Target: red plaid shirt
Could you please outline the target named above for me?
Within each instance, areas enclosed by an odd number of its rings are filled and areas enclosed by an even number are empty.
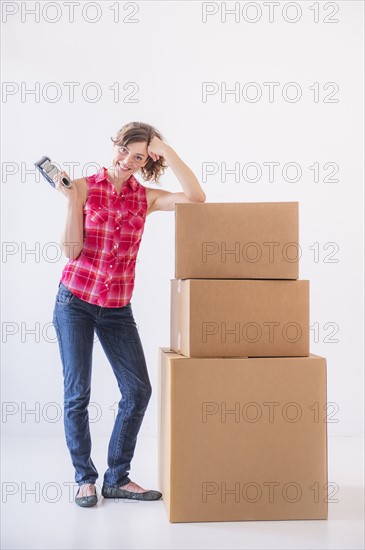
[[[147,209],[146,188],[137,181],[133,175],[124,183],[119,197],[114,186],[108,179],[106,174],[107,169],[103,166],[96,174],[86,178],[88,193],[86,202],[84,206],[84,236],[83,249],[77,258],[69,261],[63,269],[61,280],[64,285],[79,298],[89,303],[104,307],[123,307],[130,302],[134,287],[136,259],[143,233]]]

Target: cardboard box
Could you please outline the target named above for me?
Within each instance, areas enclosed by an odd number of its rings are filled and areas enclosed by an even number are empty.
[[[175,279],[196,278],[215,278],[296,279],[300,276],[298,268],[300,253],[298,231],[298,202],[269,203],[178,203],[175,210],[176,228]]]
[[[255,520],[327,519],[327,442],[326,419],[326,359],[315,355],[303,358],[187,358],[160,347],[159,352],[159,483],[169,520],[173,522],[189,522]]]
[[[193,357],[286,356],[309,356],[309,281],[303,280],[288,281],[264,280],[250,280],[194,279],[178,280],[171,280],[171,318],[170,345],[171,349],[184,355]]]

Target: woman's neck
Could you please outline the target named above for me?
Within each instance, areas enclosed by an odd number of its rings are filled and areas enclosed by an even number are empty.
[[[124,177],[119,177],[118,180],[115,176],[115,174],[113,169],[108,169],[107,172],[107,174],[113,183],[121,186],[130,178],[132,174],[128,175],[123,178]]]

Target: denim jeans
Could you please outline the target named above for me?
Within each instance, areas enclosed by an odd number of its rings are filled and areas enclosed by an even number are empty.
[[[75,481],[80,485],[84,483],[94,483],[98,477],[98,472],[91,458],[91,443],[88,410],[91,388],[92,354],[95,331],[116,377],[121,396],[118,407],[118,411],[109,443],[107,460],[108,468],[104,475],[104,485],[117,487],[130,481],[128,475],[136,444],[138,434],[152,391],[143,349],[136,324],[134,320],[131,303],[119,308],[107,308],[91,304],[80,299],[60,282],[53,312],[53,322],[57,335],[63,369],[64,389],[64,424],[66,441],[75,471]]]

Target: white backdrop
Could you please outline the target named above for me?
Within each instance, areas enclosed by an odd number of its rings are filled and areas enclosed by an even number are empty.
[[[66,261],[58,247],[66,212],[66,200],[34,173],[33,162],[47,154],[74,177],[95,173],[95,165],[109,166],[111,159],[111,138],[124,123],[137,119],[155,125],[201,181],[209,202],[300,201],[301,279],[310,279],[311,351],[328,359],[329,435],[360,435],[363,431],[363,70],[362,38],[363,2],[80,2],[2,2],[2,93],[2,365],[3,433],[63,434],[61,362],[51,318],[60,275]],[[132,304],[147,358],[153,393],[140,433],[157,435],[157,347],[169,345],[170,279],[174,277],[174,212],[157,212],[148,217],[137,266],[136,284]],[[112,372],[98,342],[95,343],[91,415],[93,433],[110,434],[119,394]],[[164,189],[178,191],[181,187],[169,168],[162,180]]]

